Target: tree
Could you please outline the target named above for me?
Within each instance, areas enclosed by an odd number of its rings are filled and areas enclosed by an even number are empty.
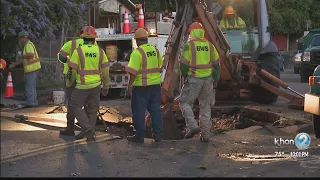
[[[311,5],[310,12],[310,18],[312,22],[312,27],[316,29],[320,29],[320,1],[318,0],[313,0],[312,7]]]
[[[84,11],[86,7],[83,0],[72,1],[70,0],[53,0],[55,1],[47,0],[1,0],[1,42],[2,46],[1,51],[1,58],[12,58],[12,56],[15,56],[16,36],[19,31],[27,31],[30,35],[31,38],[46,37],[51,39],[55,39],[57,34],[56,32],[61,29],[61,27],[65,25],[72,20],[72,24],[81,24],[86,14],[82,12]]]
[[[269,16],[270,22],[272,29],[272,33],[274,34],[289,35],[297,35],[303,33],[306,27],[306,23],[309,18],[309,9],[313,2],[313,0],[303,0],[305,1],[297,0],[270,0],[269,3]]]

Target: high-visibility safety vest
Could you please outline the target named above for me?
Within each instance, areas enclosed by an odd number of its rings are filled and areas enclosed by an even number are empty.
[[[234,25],[240,27],[245,25],[245,22],[239,17],[235,16],[232,20],[234,23]],[[220,23],[219,26],[221,28],[229,28],[229,20],[225,18],[223,18]]]
[[[126,68],[126,72],[129,72],[128,73],[136,76],[134,82],[133,81],[133,86],[147,86],[161,84],[161,74],[160,74],[162,67],[162,57],[161,57],[158,49],[153,46],[148,44],[144,44],[134,50],[131,54],[129,63],[127,67]]]
[[[23,59],[24,69],[24,73],[28,73],[36,71],[42,68],[41,67],[41,66],[39,57],[36,49],[34,45],[31,41],[28,41],[25,45],[23,51],[23,55],[33,55],[33,58],[31,59]]]
[[[77,85],[84,87],[88,85],[96,84],[98,87],[101,83],[101,70],[108,67],[109,65],[108,60],[104,52],[104,50],[94,45],[82,45],[82,46],[78,48],[74,51],[72,56],[68,61],[68,66],[76,70],[77,70],[77,74],[76,81]]]
[[[205,39],[197,39],[187,42],[187,43],[185,47],[188,47],[183,52],[180,62],[188,66],[189,66],[189,70],[188,74],[190,78],[191,77],[202,78],[211,76],[213,72],[213,66],[219,63],[219,56],[217,51],[213,44],[212,44]]]
[[[2,71],[2,64],[0,62],[0,68]]]
[[[76,49],[76,48],[80,47],[84,44],[84,40],[82,39],[74,39],[76,40],[67,41],[69,42],[65,43],[61,49],[58,54],[66,58],[69,56],[70,59],[73,53]],[[63,74],[66,75],[68,74],[69,68],[67,63],[64,63],[64,65]],[[95,44],[96,45],[97,45],[96,41]]]

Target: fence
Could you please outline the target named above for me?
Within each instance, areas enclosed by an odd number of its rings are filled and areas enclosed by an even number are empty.
[[[57,54],[61,47],[61,38],[53,41],[43,39],[39,39],[34,42],[36,48],[40,59],[41,65],[41,69],[39,73],[38,72],[38,77],[37,81],[38,83],[38,87],[49,88],[54,87],[59,88],[63,87],[63,75],[62,73],[63,69],[63,65],[57,59]],[[13,82],[15,90],[24,90],[24,71],[22,66],[21,66],[11,70],[12,74]],[[3,73],[5,81],[8,74],[8,69],[7,67]]]

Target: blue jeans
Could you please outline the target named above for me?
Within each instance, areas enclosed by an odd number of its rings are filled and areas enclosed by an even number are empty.
[[[37,78],[37,72],[30,72],[25,74],[25,88],[27,103],[27,105],[37,106],[38,105],[37,98],[36,86]]]
[[[144,133],[145,121],[146,109],[150,113],[151,117],[152,124],[151,125],[154,138],[161,138],[163,131],[163,123],[161,115],[161,111],[160,107],[161,103],[161,89],[160,85],[156,85],[158,86],[138,87],[133,87],[132,92],[131,102],[131,106],[133,118],[133,124],[136,131],[135,136],[139,137],[144,138]]]

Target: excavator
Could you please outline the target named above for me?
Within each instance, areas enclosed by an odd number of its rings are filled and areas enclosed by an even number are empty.
[[[164,127],[164,139],[181,139],[181,132],[179,128],[179,123],[174,119],[174,114],[179,108],[178,102],[179,94],[184,81],[179,72],[179,61],[184,46],[189,37],[187,30],[192,22],[200,22],[204,27],[206,34],[206,39],[212,43],[216,48],[220,57],[221,75],[216,91],[217,101],[224,100],[242,100],[247,99],[262,104],[272,104],[276,102],[279,96],[287,99],[289,108],[303,108],[304,102],[304,96],[291,88],[284,82],[280,78],[280,71],[279,62],[277,58],[278,53],[278,49],[275,43],[271,39],[271,30],[268,20],[268,5],[267,0],[176,0],[176,16],[172,26],[166,46],[166,50],[164,56],[164,65],[166,65],[166,72],[164,80],[162,84],[162,104]],[[236,29],[230,28],[224,29],[220,28],[219,23],[224,17],[224,9],[229,6],[233,7],[236,13],[236,16],[241,18],[245,24],[245,28],[241,29]]]

